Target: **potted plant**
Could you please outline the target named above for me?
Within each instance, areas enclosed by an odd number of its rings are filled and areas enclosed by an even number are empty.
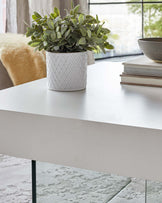
[[[86,88],[87,74],[87,51],[94,51],[92,50],[103,51],[105,54],[105,49],[113,49],[113,46],[107,41],[110,30],[102,26],[105,24],[100,22],[97,15],[94,18],[93,16],[84,14],[79,11],[80,6],[78,4],[75,8],[72,4],[72,7],[70,11],[66,11],[66,15],[63,19],[60,15],[60,10],[54,7],[54,12],[49,15],[42,16],[36,12],[32,15],[33,21],[31,27],[28,27],[27,31],[26,36],[31,38],[29,45],[36,48],[36,50],[46,50],[47,77],[49,89],[53,90],[62,91],[72,91],[81,90]]]

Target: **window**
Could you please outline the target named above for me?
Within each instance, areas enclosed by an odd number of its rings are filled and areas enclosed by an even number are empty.
[[[112,32],[110,38],[111,42],[114,44],[115,50],[109,51],[105,54],[97,54],[95,58],[100,58],[118,56],[131,55],[136,54],[140,54],[141,52],[138,46],[137,42],[139,38],[144,37],[162,37],[162,1],[158,0],[117,0],[89,0],[89,8],[91,15],[98,15],[101,20],[105,20],[105,24]]]

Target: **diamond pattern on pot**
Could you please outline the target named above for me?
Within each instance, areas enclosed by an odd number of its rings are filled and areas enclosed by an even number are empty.
[[[85,52],[71,53],[53,53],[47,52],[46,62],[47,64],[47,73],[48,85],[49,89],[53,90],[62,91],[72,91],[84,89],[86,88],[87,76],[87,53]]]

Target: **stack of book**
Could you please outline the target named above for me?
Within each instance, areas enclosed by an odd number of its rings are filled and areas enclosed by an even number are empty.
[[[136,85],[148,86],[157,87],[162,87],[162,63],[156,63],[148,58],[144,56],[140,56],[133,60],[128,61],[124,63],[123,62],[124,68],[124,72],[120,75],[121,77],[121,84]]]

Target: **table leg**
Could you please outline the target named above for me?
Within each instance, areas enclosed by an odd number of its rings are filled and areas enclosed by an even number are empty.
[[[32,160],[31,163],[32,168],[31,166],[32,169],[32,203],[36,203],[36,161]]]
[[[145,203],[147,203],[147,180],[145,180]]]

